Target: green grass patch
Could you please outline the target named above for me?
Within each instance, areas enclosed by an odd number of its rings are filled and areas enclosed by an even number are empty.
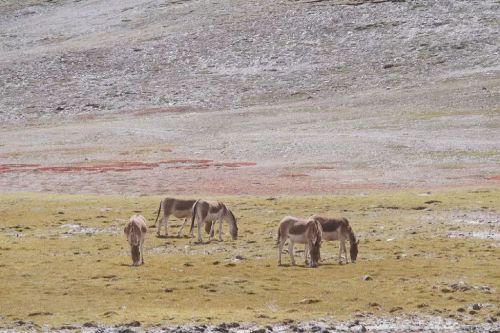
[[[467,322],[482,321],[498,312],[498,291],[500,287],[500,248],[495,240],[448,238],[447,231],[471,230],[471,226],[450,225],[444,216],[455,211],[484,211],[492,214],[500,204],[500,189],[422,192],[415,191],[399,192],[375,192],[365,195],[291,197],[221,197],[237,215],[240,234],[238,240],[232,242],[226,233],[223,241],[200,245],[186,237],[156,238],[154,229],[150,229],[146,242],[145,266],[137,268],[129,266],[131,261],[122,229],[130,214],[141,213],[153,224],[160,197],[95,196],[32,194],[0,194],[0,279],[2,286],[0,301],[0,327],[19,319],[52,326],[92,321],[112,325],[137,320],[145,325],[182,323],[255,322],[276,322],[286,319],[303,320],[315,318],[348,319],[360,313],[382,315],[409,313],[449,316]],[[277,266],[276,230],[280,219],[286,215],[307,216],[314,213],[347,217],[361,240],[358,264],[341,265],[337,263],[338,244],[322,244],[322,265],[316,269],[304,268],[301,251],[296,252],[297,267]],[[490,304],[472,315],[462,309],[473,303]],[[169,234],[175,235],[182,222],[172,217]],[[461,291],[450,286],[462,282],[471,288]],[[288,253],[283,253],[283,263],[289,263]],[[372,279],[364,282],[364,275],[370,275]]]

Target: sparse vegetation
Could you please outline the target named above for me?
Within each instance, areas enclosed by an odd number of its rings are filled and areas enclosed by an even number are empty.
[[[239,218],[240,238],[232,242],[226,233],[224,242],[197,245],[189,238],[156,238],[152,228],[146,240],[145,267],[131,268],[127,244],[121,232],[126,219],[133,213],[144,214],[152,225],[160,197],[130,197],[32,194],[0,194],[0,208],[3,218],[0,230],[0,278],[2,286],[0,327],[21,319],[58,327],[64,324],[95,322],[114,324],[137,320],[146,325],[160,323],[275,322],[286,319],[351,318],[357,314],[389,315],[394,313],[429,314],[453,318],[466,322],[477,322],[498,314],[499,266],[500,252],[497,239],[448,238],[449,231],[491,230],[500,233],[498,222],[475,225],[455,222],[452,216],[458,212],[476,211],[494,217],[500,204],[500,189],[425,192],[409,191],[396,193],[374,192],[366,195],[289,197],[266,198],[262,197],[223,197]],[[297,256],[298,267],[278,267],[275,240],[278,221],[285,215],[307,216],[315,212],[348,217],[361,240],[359,263],[339,266],[336,262],[337,244],[322,244],[322,265],[316,269],[306,269]],[[460,310],[477,303],[487,305],[471,314]],[[173,231],[181,225],[174,218],[170,226]],[[362,280],[368,274],[372,279]]]

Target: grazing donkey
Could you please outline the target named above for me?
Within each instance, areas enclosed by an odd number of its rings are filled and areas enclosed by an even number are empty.
[[[147,234],[147,227],[145,218],[141,215],[135,214],[130,219],[124,229],[124,233],[126,236],[131,248],[131,253],[133,264],[133,266],[138,266],[144,264],[143,253],[143,248],[146,232]]]
[[[277,242],[279,250],[278,265],[281,265],[281,256],[283,247],[286,241],[289,240],[288,248],[291,264],[295,266],[295,262],[293,252],[294,243],[305,244],[305,260],[307,265],[312,268],[317,266],[320,259],[320,248],[322,237],[322,232],[320,224],[314,220],[311,219],[307,220],[302,220],[291,216],[287,216],[281,220],[279,225]],[[308,261],[308,257],[310,257],[310,261]]]
[[[228,223],[231,236],[233,240],[236,240],[238,232],[237,221],[233,213],[222,202],[199,200],[194,204],[193,208],[190,232],[191,234],[196,220],[198,231],[197,242],[202,243],[201,230],[202,224],[205,224],[205,229],[209,234],[209,241],[213,237],[215,225],[219,221],[218,240],[222,242],[222,223],[224,219]],[[210,230],[208,230],[208,225],[210,225]]]
[[[348,263],[347,253],[345,245],[345,241],[348,239],[350,243],[350,255],[352,263],[355,263],[357,258],[358,252],[358,248],[359,240],[356,240],[356,237],[350,225],[349,226],[349,221],[345,218],[327,218],[314,214],[310,218],[320,223],[323,231],[323,239],[327,241],[333,241],[338,240],[340,241],[339,248],[339,263],[342,264],[342,252],[344,252],[346,259],[346,263]]]
[[[161,201],[157,217],[153,226],[151,227],[155,228],[159,215],[163,207],[163,215],[158,226],[156,235],[160,237],[161,231],[161,226],[164,225],[165,227],[165,236],[169,235],[168,234],[168,228],[167,230],[168,219],[171,214],[178,218],[184,218],[184,221],[177,235],[179,237],[184,227],[187,222],[187,219],[192,217],[192,208],[196,200],[186,200],[178,199],[167,197]]]

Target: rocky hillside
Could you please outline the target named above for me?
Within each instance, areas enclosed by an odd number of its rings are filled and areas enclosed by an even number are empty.
[[[453,85],[458,80],[468,82],[461,92],[435,104],[460,108],[498,108],[500,61],[499,46],[500,4],[492,0],[369,1],[365,0],[188,0],[24,1],[2,0],[0,6],[0,120],[3,124],[87,115],[106,114],[144,108],[180,106],[198,109],[224,109],[302,100],[319,101],[326,98],[344,97],[367,91],[386,91],[366,103],[375,105],[388,102],[387,90]],[[401,104],[419,105],[418,99],[409,101],[399,100]]]

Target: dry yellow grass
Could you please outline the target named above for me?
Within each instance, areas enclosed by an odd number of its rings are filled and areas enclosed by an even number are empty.
[[[190,322],[271,322],[287,319],[333,318],[346,320],[361,312],[382,315],[413,313],[451,316],[463,321],[482,321],[492,315],[498,315],[498,291],[500,287],[499,241],[446,237],[449,231],[470,231],[479,229],[500,232],[498,224],[472,225],[453,222],[454,214],[473,212],[498,216],[500,189],[443,191],[423,196],[417,191],[390,193],[377,191],[367,195],[263,198],[255,197],[222,197],[238,217],[240,236],[236,242],[225,234],[225,241],[199,245],[187,237],[156,238],[151,228],[146,241],[145,266],[131,268],[127,242],[121,233],[126,219],[135,212],[143,214],[153,224],[160,197],[90,196],[34,194],[0,194],[0,211],[2,218],[0,230],[0,327],[19,319],[55,326],[92,321],[104,324],[116,324],[138,319],[145,325]],[[358,264],[337,265],[337,244],[322,244],[323,263],[319,268],[277,266],[276,227],[283,215],[307,216],[316,212],[347,216],[361,240]],[[468,286],[489,286],[490,292],[477,288],[464,291],[454,290],[449,286],[461,281]],[[472,316],[467,308],[472,303],[488,304]],[[174,236],[181,222],[172,218],[169,231]],[[78,224],[85,229],[73,234],[67,224]],[[363,281],[363,275],[370,275],[373,280]],[[284,263],[288,263],[288,255],[284,254]]]

